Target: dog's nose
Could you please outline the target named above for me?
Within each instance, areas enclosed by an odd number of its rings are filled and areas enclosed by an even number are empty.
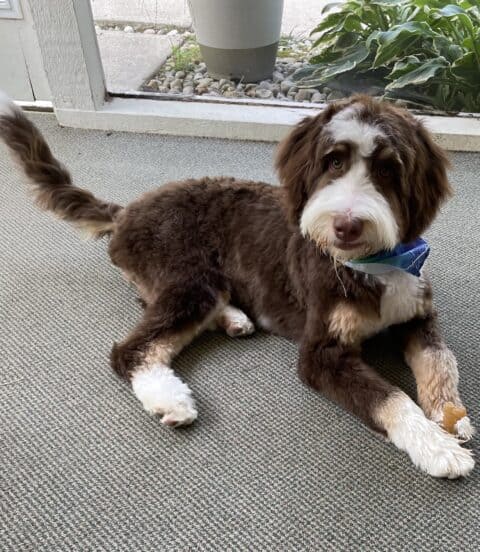
[[[333,226],[336,237],[340,240],[344,242],[353,242],[357,240],[361,235],[363,230],[363,224],[362,220],[355,218],[351,218],[345,215],[338,215],[334,217]]]

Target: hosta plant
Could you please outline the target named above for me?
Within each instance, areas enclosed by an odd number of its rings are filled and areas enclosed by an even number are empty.
[[[386,97],[403,99],[414,105],[427,106],[442,110],[480,112],[480,0],[434,1],[418,0],[349,0],[328,4],[323,11],[324,18],[311,33],[315,38],[310,64],[296,73],[294,78],[303,86],[313,87],[327,85],[347,91],[369,91],[375,93],[383,93]]]

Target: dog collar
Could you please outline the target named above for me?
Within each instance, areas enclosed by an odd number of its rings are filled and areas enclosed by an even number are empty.
[[[420,272],[430,252],[430,248],[427,242],[421,238],[419,238],[408,244],[398,244],[393,250],[387,251],[383,251],[374,255],[357,259],[353,259],[345,263],[349,268],[369,274],[377,275],[387,273],[396,270],[402,270],[419,278]]]

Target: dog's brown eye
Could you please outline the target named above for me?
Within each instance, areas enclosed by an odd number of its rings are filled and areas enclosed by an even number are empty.
[[[329,162],[329,169],[332,171],[338,171],[342,169],[344,163],[342,159],[338,157],[332,157]]]
[[[388,166],[380,166],[378,169],[378,175],[382,178],[389,178],[391,177],[393,173],[392,169]]]

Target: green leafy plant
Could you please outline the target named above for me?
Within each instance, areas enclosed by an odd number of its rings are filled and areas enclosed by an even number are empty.
[[[388,98],[401,98],[413,104],[449,111],[480,111],[480,0],[432,0],[349,0],[329,4],[323,9],[324,18],[311,33],[315,38],[310,64],[298,71],[294,76],[301,86],[332,85],[348,91],[370,91],[374,93],[383,93]]]
[[[184,72],[192,71],[197,63],[202,60],[199,45],[195,42],[191,40],[184,44],[179,46],[173,46],[171,55],[172,67],[175,71],[186,71]]]

